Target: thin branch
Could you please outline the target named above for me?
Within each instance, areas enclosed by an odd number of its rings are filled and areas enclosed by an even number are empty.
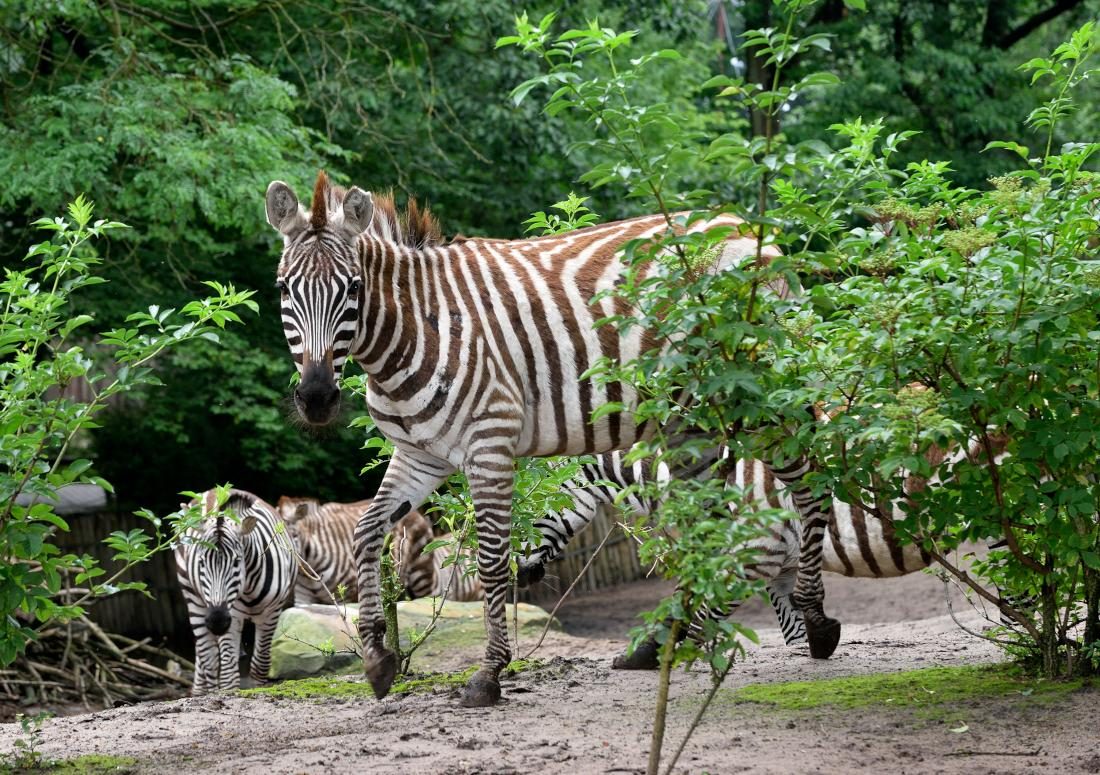
[[[1006,34],[997,41],[996,46],[1003,50],[1008,49],[1043,25],[1063,14],[1076,8],[1082,4],[1082,0],[1060,0],[1053,5],[1035,14]]]

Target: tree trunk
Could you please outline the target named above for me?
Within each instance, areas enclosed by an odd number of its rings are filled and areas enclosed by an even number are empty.
[[[647,775],[657,775],[659,768],[664,735],[668,696],[673,656],[676,648],[681,623],[677,620],[673,622],[667,640],[662,649],[658,689],[647,771]]]

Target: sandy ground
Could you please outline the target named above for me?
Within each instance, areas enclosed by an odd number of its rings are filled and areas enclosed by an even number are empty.
[[[568,602],[558,613],[566,632],[551,634],[537,655],[549,661],[545,666],[504,680],[504,701],[492,709],[461,709],[452,690],[374,700],[299,701],[225,696],[154,703],[53,720],[45,725],[43,753],[58,758],[99,752],[135,757],[143,774],[212,771],[269,775],[303,773],[643,773],[648,749],[656,674],[609,670],[610,658],[621,650],[636,613],[649,607],[671,588],[663,582],[640,582]],[[1088,688],[1051,704],[1024,695],[971,702],[938,720],[901,708],[874,707],[867,710],[782,712],[750,704],[718,703],[701,723],[678,764],[676,772],[706,773],[933,773],[1100,772],[1100,691]],[[845,622],[841,646],[830,661],[810,660],[807,649],[783,646],[768,606],[754,603],[742,612],[741,620],[758,628],[762,641],[727,678],[727,688],[762,682],[814,679],[999,660],[996,648],[961,631],[948,615],[941,582],[919,573],[905,579],[874,581],[829,578],[829,612]],[[674,674],[669,719],[670,751],[680,739],[709,684],[708,674],[700,670]],[[969,606],[956,604],[956,611],[968,627],[979,629],[984,622]],[[0,728],[0,751],[9,750],[19,728],[7,723]],[[455,668],[472,663],[477,652],[453,654]],[[969,727],[965,734],[950,731],[962,722]]]

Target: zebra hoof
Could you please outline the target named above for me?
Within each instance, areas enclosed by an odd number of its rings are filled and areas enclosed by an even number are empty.
[[[521,560],[518,565],[516,581],[519,588],[525,588],[541,581],[545,575],[545,565],[541,562],[533,562],[526,564]]]
[[[499,682],[493,674],[483,670],[480,670],[471,677],[461,694],[460,701],[461,706],[471,708],[493,706],[501,699],[501,690]]]
[[[364,666],[367,678],[377,699],[382,699],[388,694],[393,683],[397,672],[397,659],[392,652],[384,651],[379,658]]]
[[[826,618],[823,624],[811,627],[807,621],[807,634],[811,656],[816,659],[828,659],[835,651],[839,643],[841,632],[841,623],[837,620],[830,618]]]
[[[659,646],[654,639],[648,639],[637,645],[633,652],[627,652],[614,658],[611,668],[621,670],[657,670],[660,664],[659,651]]]

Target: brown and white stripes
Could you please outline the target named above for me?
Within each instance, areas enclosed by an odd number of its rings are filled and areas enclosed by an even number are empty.
[[[437,230],[405,227],[361,189],[337,192],[322,174],[315,185],[312,212],[305,212],[292,190],[280,181],[269,185],[266,202],[268,221],[283,235],[284,249],[277,273],[284,329],[302,379],[295,391],[295,404],[304,421],[322,425],[335,418],[340,403],[336,378],[346,357],[352,356],[368,374],[367,405],[373,420],[396,448],[382,483],[356,531],[361,598],[360,623],[366,672],[378,697],[387,694],[396,672],[396,660],[383,646],[384,625],[378,596],[379,556],[384,533],[459,468],[466,474],[477,517],[478,567],[485,590],[488,644],[482,667],[467,684],[463,704],[488,705],[499,699],[498,674],[511,658],[504,620],[514,459],[521,456],[598,453],[630,446],[653,430],[636,426],[630,410],[638,402],[630,387],[581,377],[603,357],[625,362],[655,345],[650,332],[637,328],[624,333],[594,324],[598,319],[630,311],[609,298],[591,305],[594,296],[613,287],[625,274],[619,251],[630,240],[659,237],[668,228],[663,216],[642,217],[537,239],[511,241],[467,239],[443,245],[423,236]],[[756,241],[737,236],[726,242],[713,261],[712,272],[756,259]],[[621,402],[628,410],[591,421],[592,411],[610,401]],[[694,230],[740,223],[734,216],[722,215],[689,227]]]
[[[297,548],[300,565],[295,591],[295,605],[358,600],[357,572],[353,543],[355,525],[370,503],[370,499],[351,503],[322,502],[315,498],[282,496],[276,508]],[[392,553],[397,574],[410,598],[442,596],[445,590],[449,601],[469,601],[482,599],[483,592],[478,577],[462,573],[464,566],[447,562],[452,550],[445,546],[425,554],[424,550],[435,537],[431,523],[422,513],[413,510],[400,520],[393,529]]]

